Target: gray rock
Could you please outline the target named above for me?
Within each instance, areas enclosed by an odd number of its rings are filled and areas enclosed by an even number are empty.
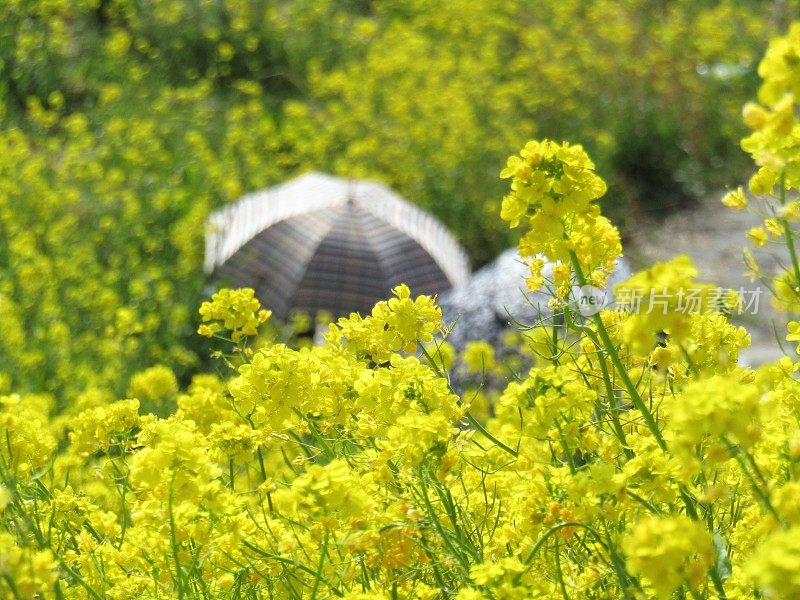
[[[546,291],[528,292],[524,281],[529,271],[516,250],[512,248],[504,252],[493,262],[476,272],[467,283],[450,290],[439,297],[438,304],[442,307],[445,324],[456,322],[447,340],[460,350],[469,341],[484,340],[499,348],[502,334],[517,323],[531,325],[550,317],[552,311],[547,307],[550,296]],[[609,281],[609,287],[628,278],[631,273],[626,261],[620,259]],[[551,273],[553,264],[547,264],[542,272],[546,280]]]

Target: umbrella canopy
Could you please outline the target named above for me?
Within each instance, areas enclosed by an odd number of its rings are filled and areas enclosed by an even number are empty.
[[[378,300],[387,298],[392,287],[400,283],[407,283],[413,294],[436,294],[466,282],[470,273],[466,253],[439,222],[382,185],[373,182],[348,180],[318,173],[310,173],[282,185],[245,196],[237,202],[211,215],[207,234],[205,270],[221,282],[239,287],[252,287],[261,301],[282,318],[295,308],[313,313],[324,309],[339,317],[354,311],[367,313]]]

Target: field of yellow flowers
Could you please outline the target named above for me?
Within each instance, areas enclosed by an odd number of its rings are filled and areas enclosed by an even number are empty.
[[[453,16],[467,5],[456,0],[429,12],[413,2],[366,3],[384,19],[371,18],[362,4],[217,2],[215,11],[192,13],[192,2],[53,1],[8,3],[0,50],[4,85],[0,141],[0,598],[113,599],[393,599],[511,600],[533,598],[799,598],[800,589],[800,363],[793,354],[755,370],[738,364],[738,352],[749,344],[748,332],[728,321],[740,299],[703,282],[686,256],[654,265],[617,288],[642,292],[643,304],[585,314],[576,309],[574,286],[602,289],[622,247],[619,231],[599,208],[608,186],[584,146],[537,137],[497,168],[506,193],[439,208],[459,212],[458,225],[499,212],[498,223],[518,232],[520,254],[530,265],[529,289],[551,289],[554,317],[518,335],[533,366],[510,375],[485,343],[469,346],[462,359],[479,376],[510,379],[501,389],[452,390],[448,376],[454,359],[436,302],[401,285],[369,314],[331,323],[321,345],[296,347],[277,341],[269,313],[248,289],[218,291],[198,307],[202,225],[209,208],[326,156],[336,168],[381,173],[431,206],[478,176],[469,165],[487,169],[513,140],[534,137],[534,114],[598,124],[605,117],[570,110],[570,102],[595,88],[570,74],[574,52],[593,62],[600,46],[629,52],[631,13],[653,19],[664,37],[645,41],[652,55],[629,68],[680,65],[686,40],[673,41],[687,21],[710,32],[694,41],[712,72],[768,29],[748,3],[661,3],[666,18],[640,10],[647,2],[541,3],[543,14],[577,45],[550,39],[511,2],[470,5],[484,29]],[[752,244],[786,247],[786,270],[768,278],[747,250],[746,267],[771,289],[774,307],[795,314],[800,308],[800,264],[796,242],[800,217],[800,128],[793,96],[800,92],[800,23],[770,43],[759,65],[758,97],[744,106],[744,148],[757,167],[747,186],[727,193],[719,210],[754,210],[765,220],[747,234]],[[606,66],[609,78],[668,87],[679,97],[695,79],[667,72],[635,74]],[[513,43],[548,47],[554,62],[527,64]],[[599,128],[586,147],[605,151],[630,139]],[[302,60],[312,40],[347,67]],[[476,35],[487,39],[471,63],[456,47]],[[709,116],[678,102],[681,124]],[[264,81],[247,80],[253,61],[268,61]],[[398,129],[415,128],[412,147],[398,148]],[[309,37],[296,39],[281,28],[288,22],[304,25]],[[737,99],[720,82],[717,111]],[[790,320],[785,339],[800,343],[800,323]],[[741,28],[712,32],[722,17]],[[682,305],[686,289],[696,292],[692,311]],[[198,347],[213,357],[201,373]],[[423,54],[437,67],[415,71]],[[431,95],[409,93],[425,80]],[[719,141],[737,129],[720,124]],[[472,89],[467,72],[488,87]],[[488,71],[506,65],[499,80]]]

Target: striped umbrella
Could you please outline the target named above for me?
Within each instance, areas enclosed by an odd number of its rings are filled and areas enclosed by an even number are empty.
[[[324,309],[337,317],[354,311],[366,314],[376,302],[389,296],[391,288],[399,283],[407,283],[413,294],[436,294],[467,281],[470,271],[465,252],[440,223],[384,186],[373,182],[347,180],[319,173],[310,173],[279,186],[247,195],[235,203],[211,215],[207,231],[205,269],[221,284],[254,288],[262,303],[284,319],[293,308],[314,313]]]

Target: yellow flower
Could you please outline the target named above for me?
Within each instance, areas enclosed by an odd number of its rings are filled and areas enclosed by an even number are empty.
[[[466,345],[464,350],[461,355],[461,359],[463,360],[468,371],[475,374],[481,374],[492,371],[496,365],[494,352],[494,348],[488,342],[482,341],[469,341]]]
[[[677,443],[690,451],[703,442],[720,445],[719,439],[747,448],[753,445],[761,433],[759,414],[761,394],[755,385],[731,381],[728,377],[717,375],[712,378],[690,382],[676,398],[671,410],[671,427]]]
[[[386,306],[388,310],[384,313],[380,311],[391,331],[396,333],[405,352],[414,353],[418,342],[429,343],[433,340],[433,335],[439,328],[441,324],[441,310],[433,303],[432,299],[426,296],[420,296],[412,301],[410,294],[410,290],[404,283],[391,290],[395,297],[388,300]]]
[[[39,550],[19,545],[11,534],[4,532],[0,532],[0,574],[3,578],[12,581],[14,585],[14,594],[9,594],[9,597],[16,596],[29,598],[55,595],[53,588],[58,578],[58,564],[49,548]],[[7,589],[4,582],[0,586],[0,590]]]
[[[641,271],[616,286],[614,291],[619,310],[628,315],[620,327],[621,338],[634,353],[645,356],[651,352],[656,342],[656,334],[665,333],[676,344],[682,344],[690,333],[693,314],[718,311],[723,307],[715,305],[724,301],[725,297],[716,286],[695,282],[698,271],[688,256],[678,256],[669,261],[656,263],[649,268]]]
[[[499,579],[510,578],[525,570],[525,566],[515,557],[507,557],[499,559],[497,562],[484,562],[473,565],[470,569],[470,578],[476,583],[480,585],[485,585]]]
[[[568,265],[563,263],[559,263],[554,265],[552,270],[553,282],[556,287],[556,294],[558,298],[565,298],[569,290],[570,280],[570,269]]]
[[[766,123],[768,119],[768,112],[762,107],[756,103],[752,102],[747,102],[744,106],[742,112],[743,120],[746,126],[754,130],[761,129]]]
[[[761,227],[753,227],[748,231],[747,236],[753,243],[757,247],[761,247],[765,245],[768,241],[768,236],[766,231]]]
[[[128,392],[128,396],[137,398],[141,400],[153,402],[164,402],[173,397],[178,392],[178,382],[172,370],[163,365],[157,365],[135,374],[131,379]]]
[[[43,420],[46,416],[30,412],[24,408],[15,409],[22,398],[17,395],[0,396],[0,439],[6,440],[0,446],[0,460],[5,469],[9,469],[11,473],[24,480],[32,476],[49,462],[57,445],[57,441]]]
[[[529,265],[530,273],[526,280],[526,286],[529,291],[533,292],[539,290],[544,283],[544,279],[542,275],[542,272],[546,262],[540,258],[534,258],[536,257],[530,259]]]
[[[775,238],[779,238],[783,233],[783,226],[775,219],[766,219],[764,222],[764,226],[769,233]]]
[[[501,178],[512,178],[509,194],[503,199],[501,217],[515,227],[526,216],[529,230],[519,242],[520,256],[533,260],[527,286],[532,290],[538,289],[542,282],[541,272],[542,256],[557,265],[554,270],[560,298],[566,297],[574,257],[584,276],[588,278],[598,269],[610,270],[621,253],[618,230],[601,216],[595,201],[605,194],[606,184],[594,171],[594,164],[581,146],[544,140],[528,142],[518,156],[509,157],[506,169],[501,170]]]
[[[10,491],[5,487],[0,485],[0,516],[5,509],[12,501],[13,497]]]
[[[628,531],[623,539],[622,545],[631,574],[644,578],[647,585],[651,586],[658,598],[669,598],[675,589],[686,584],[692,589],[697,589],[705,579],[706,573],[713,564],[715,553],[711,535],[703,526],[701,522],[691,520],[684,516],[647,516],[634,524]]]
[[[69,436],[74,450],[78,453],[87,455],[99,450],[108,451],[111,446],[116,443],[122,443],[130,432],[140,424],[139,409],[139,401],[134,399],[115,402],[108,405],[88,409],[77,415],[72,426],[72,431]]]
[[[795,274],[792,270],[787,270],[773,278],[772,282],[773,290],[773,296],[771,300],[772,307],[781,312],[796,312],[800,311],[800,287]]]
[[[743,188],[740,186],[735,190],[728,193],[724,196],[721,201],[724,205],[737,210],[744,210],[747,206],[747,200],[745,196]]]
[[[456,351],[452,344],[444,340],[434,339],[434,341],[426,345],[426,350],[435,365],[440,369],[446,371],[452,368],[456,358]]]
[[[424,460],[432,456],[443,454],[449,440],[456,432],[453,425],[447,417],[438,411],[427,414],[420,414],[412,411],[407,414],[399,416],[395,424],[388,428],[384,441],[381,445],[386,455],[387,459],[391,459],[395,464],[416,467]]]
[[[784,219],[789,222],[794,222],[800,220],[800,204],[796,201],[792,201],[780,207],[779,212],[780,216]]]
[[[754,553],[747,563],[747,572],[758,588],[767,598],[795,598],[800,596],[800,527],[794,526],[788,529],[776,531],[763,540],[756,548]]]
[[[796,321],[790,321],[787,325],[788,333],[785,339],[788,341],[800,341],[800,322]]]
[[[745,265],[748,269],[748,275],[754,282],[761,274],[761,269],[755,256],[750,248],[745,247],[743,250],[743,258]]]
[[[756,195],[764,195],[771,194],[775,186],[778,179],[778,173],[772,169],[761,167],[750,179],[748,185],[751,192]]]
[[[201,305],[199,312],[204,322],[210,321],[213,323],[202,325],[198,330],[198,334],[210,337],[223,328],[231,332],[231,337],[235,343],[243,337],[256,335],[258,326],[266,321],[272,315],[271,311],[263,310],[259,301],[254,294],[254,290],[248,288],[236,289],[238,290],[221,289],[212,296],[212,300]]]

